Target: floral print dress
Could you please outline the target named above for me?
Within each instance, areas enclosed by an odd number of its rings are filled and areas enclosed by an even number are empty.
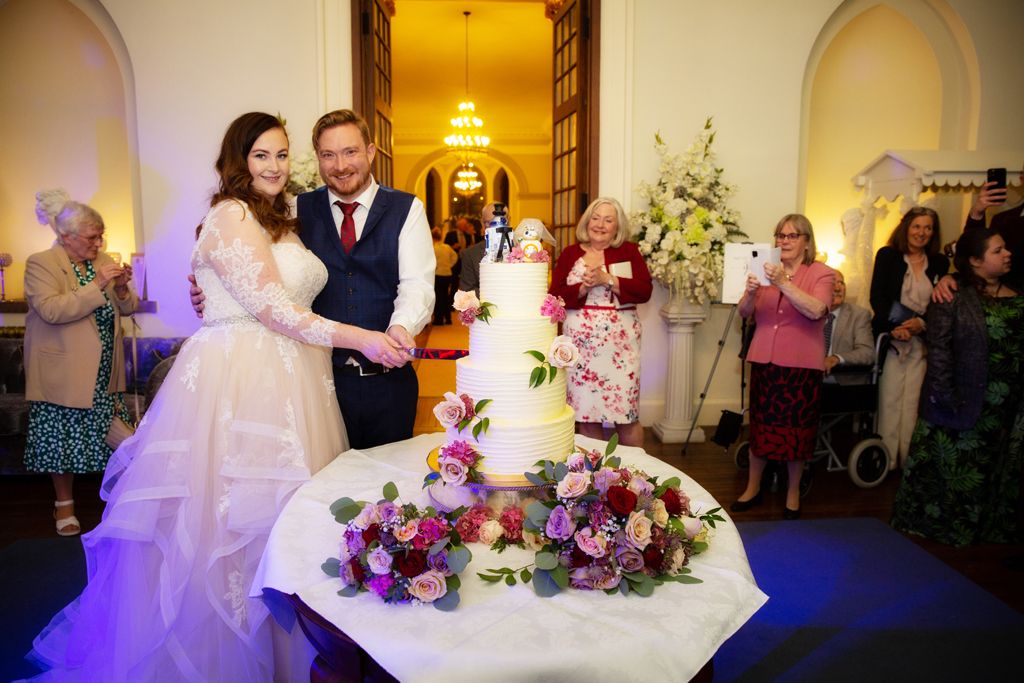
[[[568,373],[568,401],[575,411],[576,421],[592,423],[605,422],[624,424],[638,421],[641,325],[635,306],[620,307],[609,287],[601,286],[589,290],[584,308],[568,309],[563,329],[580,351],[579,363]],[[586,266],[582,256],[574,265],[567,278],[569,285],[581,283]]]
[[[101,354],[91,409],[73,408],[36,400],[30,403],[29,426],[24,458],[26,469],[36,472],[59,473],[86,473],[104,470],[112,450],[104,443],[117,405],[119,416],[128,423],[130,419],[121,393],[111,394],[107,392],[112,369],[115,334],[114,328],[115,314],[113,307],[109,301],[96,309],[94,315],[101,342]],[[86,261],[83,273],[76,264],[72,264],[80,286],[85,286],[96,277],[92,261]]]
[[[892,524],[895,528],[956,546],[982,541],[1007,543],[1020,542],[1016,511],[1020,501],[1019,481],[1022,463],[1022,442],[1024,438],[1024,394],[1024,296],[981,300],[989,339],[988,380],[981,414],[971,430],[957,431],[919,420],[914,434],[904,478],[896,495]]]

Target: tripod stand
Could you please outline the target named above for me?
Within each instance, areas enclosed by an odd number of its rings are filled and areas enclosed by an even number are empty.
[[[694,415],[682,449],[682,455],[685,455],[702,408],[704,404],[727,338],[735,317],[738,306],[735,304],[731,306],[728,318],[717,344],[716,354],[703,389],[699,396],[700,401]],[[741,366],[741,410],[739,414],[723,411],[723,423],[728,417],[732,423],[731,427],[737,436],[742,423],[742,416],[744,408],[746,384],[745,373],[745,362]],[[747,332],[747,319],[742,320],[742,338],[746,340]],[[726,444],[722,444],[718,438],[713,439],[718,443],[726,447],[735,440],[735,436]],[[741,357],[746,354],[741,353]]]

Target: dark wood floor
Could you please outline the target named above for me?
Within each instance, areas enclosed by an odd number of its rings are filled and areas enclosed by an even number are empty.
[[[1024,614],[1024,546],[982,545],[957,549],[910,536],[918,545]],[[849,517],[873,517],[887,522],[899,480],[899,472],[891,473],[876,489],[857,488],[845,472],[826,472],[823,461],[814,465],[813,485],[802,503],[802,519]],[[55,536],[52,514],[53,489],[48,476],[26,475],[0,476],[0,517],[5,521],[0,527],[0,548],[23,538],[50,538]],[[663,445],[646,430],[645,449],[651,454],[682,470],[697,481],[727,508],[744,488],[747,473],[735,467],[731,453],[712,443],[691,445],[684,457],[679,445]],[[91,529],[99,522],[103,505],[98,495],[100,474],[78,476],[75,486],[76,511],[85,529]],[[784,505],[784,491],[781,487],[777,493],[767,495],[764,504],[749,511],[735,515],[736,521],[781,519]],[[707,434],[713,433],[713,428],[705,428]]]

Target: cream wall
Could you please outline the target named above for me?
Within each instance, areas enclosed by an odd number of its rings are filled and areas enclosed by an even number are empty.
[[[51,246],[55,236],[49,227],[38,224],[34,214],[36,191],[63,186],[74,199],[90,204],[105,218],[108,251],[120,252],[126,261],[135,247],[135,226],[132,195],[131,156],[125,94],[115,54],[95,24],[75,6],[63,0],[13,0],[0,5],[0,147],[4,150],[7,171],[0,178],[0,251],[13,254],[14,262],[5,272],[6,296],[10,299],[24,298],[23,276],[26,257]],[[6,316],[5,324],[19,324],[23,316]]]
[[[145,334],[187,334],[197,326],[186,301],[185,286],[192,232],[204,213],[214,182],[212,166],[221,134],[233,116],[258,108],[287,116],[297,153],[308,149],[306,139],[314,119],[326,109],[351,105],[351,70],[348,0],[231,0],[158,3],[129,0],[75,0],[87,15],[110,22],[103,35],[122,42],[134,86],[133,104],[137,123],[138,207],[134,220],[145,240],[151,297],[159,301],[160,316],[143,316]],[[603,0],[601,31],[601,106],[600,193],[623,198],[628,208],[640,208],[634,189],[640,180],[653,180],[658,166],[652,139],[658,130],[674,149],[684,149],[710,114],[718,131],[715,146],[728,181],[740,187],[734,203],[751,238],[766,239],[780,214],[803,208],[807,119],[807,64],[821,55],[820,37],[878,2],[826,0],[739,0],[727,4],[692,0]],[[976,73],[977,91],[967,93],[965,146],[1024,148],[1019,118],[1024,96],[1019,87],[1019,50],[1012,32],[1024,23],[1024,4],[1013,0],[892,0],[886,4],[929,26],[945,22],[958,45],[969,45],[976,69],[947,54],[935,54],[941,70]],[[651,304],[642,307],[644,326],[641,418],[646,424],[662,414],[665,366],[665,329],[657,311],[666,298],[659,288]],[[701,421],[714,424],[721,408],[738,408],[739,382],[736,332],[730,333]],[[709,321],[698,327],[695,385],[702,388],[729,311],[716,306]],[[16,90],[29,87],[28,69],[16,68],[9,81]],[[47,139],[33,120],[17,128],[22,137]],[[955,96],[943,92],[943,126]],[[7,238],[14,226],[6,220],[0,228]],[[14,224],[19,230],[33,217],[29,214]],[[865,150],[868,161],[882,150]]]
[[[806,159],[801,157],[802,137],[809,125],[804,113],[805,99],[811,95],[805,81],[808,63],[817,55],[819,35],[832,31],[832,14],[845,21],[879,3],[835,0],[717,3],[693,0],[642,2],[634,0],[602,1],[601,193],[625,198],[630,209],[642,206],[633,189],[640,180],[653,180],[658,172],[652,137],[658,130],[675,150],[685,149],[708,115],[715,116],[717,158],[727,180],[739,187],[733,206],[742,213],[742,226],[754,240],[767,240],[779,215],[804,209],[802,198]],[[1024,24],[1024,4],[1008,0],[977,3],[966,0],[895,0],[885,3],[932,29],[944,20],[959,42],[977,46],[978,93],[963,93],[962,98],[977,97],[976,137],[966,136],[965,148],[999,145],[1019,149],[1024,135],[1017,113],[1024,110],[1024,93],[1005,84],[1019,83],[1019,58],[1011,30]],[[641,391],[641,420],[648,424],[662,415],[667,352],[665,326],[657,312],[667,298],[659,286],[650,304],[640,308],[644,327]],[[722,408],[739,408],[738,322],[733,324],[699,423],[715,424]],[[695,395],[703,388],[728,316],[728,308],[716,306],[709,320],[697,328],[694,374]],[[950,70],[950,61],[969,73],[970,65],[946,53],[935,57]],[[944,93],[943,116],[971,119],[949,111],[957,97]],[[865,151],[865,164],[883,150],[889,140]],[[893,78],[918,79],[892,64]]]

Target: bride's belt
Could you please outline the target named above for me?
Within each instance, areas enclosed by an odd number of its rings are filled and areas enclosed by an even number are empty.
[[[203,322],[203,326],[208,327],[235,326],[244,326],[261,325],[260,321],[252,315],[237,315],[213,320],[204,318]]]

